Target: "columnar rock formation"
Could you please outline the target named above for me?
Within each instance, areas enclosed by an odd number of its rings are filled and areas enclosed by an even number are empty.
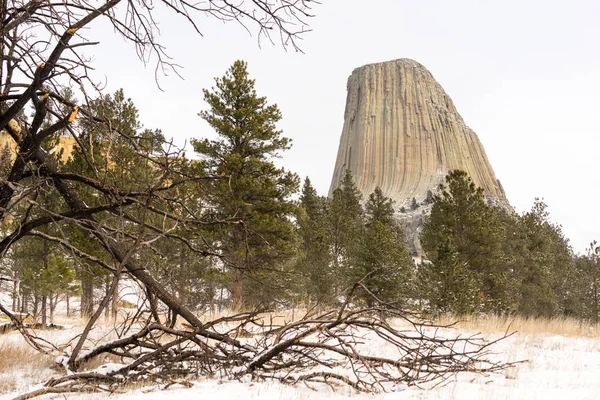
[[[339,186],[346,169],[350,170],[358,187],[364,195],[371,193],[378,185],[388,197],[395,200],[398,207],[409,205],[413,197],[419,202],[426,198],[428,189],[434,191],[450,169],[460,169],[466,171],[477,185],[483,188],[490,201],[506,202],[504,190],[496,178],[482,145],[476,135],[465,123],[450,98],[425,67],[411,59],[400,59],[392,61],[366,65],[354,70],[348,81],[348,90],[343,129],[329,195]]]

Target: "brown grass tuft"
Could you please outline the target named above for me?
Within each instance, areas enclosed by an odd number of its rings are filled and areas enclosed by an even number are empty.
[[[14,391],[18,389],[24,378],[29,379],[38,377],[41,370],[47,369],[53,365],[52,357],[40,353],[34,350],[25,344],[12,343],[0,343],[0,393],[6,393]]]

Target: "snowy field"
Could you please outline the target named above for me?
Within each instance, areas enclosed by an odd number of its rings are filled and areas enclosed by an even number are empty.
[[[134,388],[123,394],[65,395],[50,395],[39,398],[98,399],[198,399],[260,399],[264,400],[287,399],[325,399],[332,400],[349,398],[358,399],[519,399],[600,399],[600,337],[597,330],[552,328],[551,324],[542,324],[538,321],[522,322],[516,329],[521,331],[497,344],[494,348],[493,360],[512,362],[522,360],[529,360],[499,373],[484,375],[461,373],[451,378],[444,386],[426,390],[413,387],[394,387],[393,392],[371,395],[354,393],[352,389],[342,388],[333,391],[327,386],[309,387],[303,384],[291,386],[273,382],[249,382],[206,380],[197,380],[193,388],[170,387],[167,391],[157,387]],[[0,400],[10,399],[33,388],[59,373],[50,359],[37,355],[25,345],[17,332],[0,335],[0,363],[5,360],[0,366]],[[493,339],[502,335],[503,331],[484,321],[479,327],[472,323],[465,328],[443,330],[443,336],[467,335],[483,331],[486,338]],[[83,327],[76,324],[65,331],[45,331],[43,336],[57,343],[64,341]],[[99,338],[108,334],[100,328],[94,334]],[[373,347],[373,353],[385,353],[387,349]]]

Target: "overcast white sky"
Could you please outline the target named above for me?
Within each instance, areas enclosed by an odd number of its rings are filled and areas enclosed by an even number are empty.
[[[160,15],[163,43],[176,62],[183,66],[183,81],[174,75],[160,79],[164,92],[156,87],[152,64],[145,69],[128,45],[99,25],[87,35],[93,40],[103,41],[94,51],[96,70],[105,75],[109,92],[122,87],[139,109],[145,127],[159,128],[182,144],[185,139],[212,135],[211,129],[196,114],[205,107],[200,89],[212,87],[214,77],[221,76],[236,59],[247,60],[259,94],[278,104],[284,115],[280,127],[294,142],[293,149],[284,154],[282,163],[302,177],[309,176],[320,194],[327,195],[342,128],[347,79],[354,68],[365,64],[401,58],[412,58],[426,66],[450,96],[468,125],[478,134],[497,176],[501,180],[511,204],[520,212],[528,210],[536,197],[543,197],[548,205],[552,220],[561,224],[576,251],[583,252],[593,238],[600,240],[600,214],[597,209],[600,198],[600,100],[600,0],[508,0],[500,1],[452,0],[323,0],[324,4],[315,8],[316,17],[311,21],[312,32],[300,43],[305,55],[265,43],[259,49],[256,36],[251,37],[239,26],[206,19],[198,20],[205,37],[199,36],[182,20],[167,13]]]

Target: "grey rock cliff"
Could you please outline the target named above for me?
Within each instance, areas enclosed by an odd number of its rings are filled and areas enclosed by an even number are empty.
[[[409,209],[413,196],[420,204],[426,198],[428,189],[435,192],[449,170],[458,169],[466,171],[477,185],[484,189],[488,201],[495,204],[508,205],[504,191],[489,162],[483,147],[476,134],[465,123],[450,98],[428,70],[418,62],[408,59],[400,59],[386,62],[366,65],[355,69],[348,80],[346,106],[342,133],[329,195],[339,186],[346,169],[350,170],[360,191],[366,196],[379,186],[385,195],[395,200],[397,209],[403,206]],[[406,215],[400,216],[413,231],[422,225],[422,208],[412,213],[419,222]],[[411,246],[416,254],[420,251]]]

